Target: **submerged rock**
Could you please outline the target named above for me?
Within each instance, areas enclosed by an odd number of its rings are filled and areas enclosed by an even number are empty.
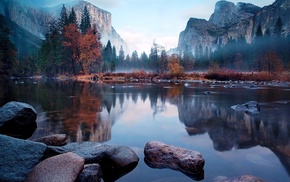
[[[214,182],[263,182],[263,180],[258,178],[254,176],[248,175],[244,175],[240,177],[238,177],[230,178],[222,176],[219,176],[214,179]]]
[[[247,113],[247,114],[251,114],[255,115],[260,113],[260,108],[259,104],[255,101],[251,101],[246,103],[245,104],[235,105],[231,107],[233,109],[237,111],[241,111]]]
[[[24,103],[12,101],[13,102],[9,102],[0,108],[0,134],[2,134],[18,138],[26,139],[32,136],[33,133],[37,127],[36,118],[37,118],[37,114],[35,110],[31,105]]]
[[[45,151],[47,147],[45,144],[30,141],[19,139],[14,138],[2,135],[0,135],[0,175],[0,181],[23,181],[26,177],[41,160]]]
[[[146,144],[144,149],[145,159],[144,159],[147,164],[151,167],[156,168],[169,168],[175,170],[180,171],[186,174],[187,175],[191,175],[203,173],[203,169],[205,162],[202,156],[199,152],[185,149],[173,146],[170,146],[161,142],[155,141],[151,141]],[[193,176],[196,177],[201,177],[199,176]],[[203,180],[203,175],[202,178]]]
[[[64,154],[58,155],[54,157],[49,158],[39,163],[28,176],[25,182],[50,182],[55,181],[70,182],[74,182],[77,178],[83,169],[84,165],[84,159],[81,157],[73,153],[69,152]]]

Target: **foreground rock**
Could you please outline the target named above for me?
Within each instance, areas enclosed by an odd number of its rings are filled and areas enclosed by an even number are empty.
[[[36,120],[37,116],[37,114],[34,108],[30,105],[24,103],[12,101],[13,102],[9,102],[0,108],[0,134],[3,134],[18,138],[26,139],[30,137],[33,133],[35,130],[37,126]]]
[[[39,162],[40,162],[47,147],[44,144],[35,142],[18,139],[2,135],[0,135],[0,175],[0,181],[24,181],[26,177]]]
[[[222,176],[215,178],[214,182],[263,182],[263,180],[258,178],[254,176],[248,175],[244,175],[244,176],[233,178],[224,177]]]
[[[251,101],[244,104],[236,105],[235,105],[231,107],[233,109],[237,111],[241,111],[246,113],[249,114],[255,115],[260,113],[260,108],[259,104],[255,101]]]
[[[102,173],[101,166],[98,164],[89,164],[85,165],[83,170],[77,179],[77,182],[97,182],[101,181]]]
[[[138,165],[139,158],[133,150],[128,147],[124,146],[114,146],[96,143],[97,142],[84,142],[82,143],[70,143],[67,145],[61,147],[59,146],[48,146],[48,149],[46,153],[46,157],[50,157],[68,152],[72,152],[77,154],[85,159],[85,164],[92,164],[96,163],[101,165],[103,172],[103,179],[106,181],[114,181],[131,171]]]
[[[28,176],[26,180],[24,181],[29,182],[51,182],[55,181],[68,182],[74,182],[77,178],[83,169],[84,165],[84,159],[76,154],[72,153],[66,153],[53,157],[49,158],[39,163]]]
[[[145,156],[145,161],[150,167],[157,168],[169,168],[171,169],[180,171],[188,175],[195,175],[191,177],[196,177],[198,178],[200,176],[194,176],[197,174],[203,173],[203,169],[205,162],[202,156],[199,152],[189,150],[173,146],[170,146],[161,142],[155,141],[150,141],[152,142],[148,142],[145,146],[144,152]],[[203,178],[203,176],[200,177]]]
[[[57,146],[62,146],[67,144],[68,140],[68,136],[65,134],[53,134],[55,135],[51,135],[40,138],[35,140],[36,142],[40,142],[46,144],[46,145]]]

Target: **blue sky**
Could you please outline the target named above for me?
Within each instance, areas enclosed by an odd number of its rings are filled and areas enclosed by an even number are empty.
[[[166,50],[176,47],[178,43],[179,33],[184,30],[190,17],[209,19],[210,15],[213,13],[215,4],[218,0],[86,0],[93,4],[112,13],[112,22],[113,26],[116,30],[127,43],[131,52],[137,50],[140,56],[142,51],[149,52],[154,40],[157,43],[165,47]],[[74,0],[21,0],[28,3],[32,1],[34,5],[54,5],[72,1]],[[275,1],[273,0],[230,0],[235,3],[243,1],[242,2],[252,3],[261,7],[271,4]]]

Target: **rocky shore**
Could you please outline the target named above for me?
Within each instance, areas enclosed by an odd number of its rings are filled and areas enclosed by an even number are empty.
[[[6,181],[45,182],[57,181],[62,182],[70,182],[79,181],[77,182],[115,181],[132,171],[138,164],[139,158],[135,152],[130,147],[119,145],[108,145],[95,142],[67,143],[67,136],[64,134],[57,134],[37,139],[33,141],[27,139],[32,135],[37,126],[36,119],[37,114],[34,108],[28,104],[17,102],[9,102],[0,108],[0,171],[0,181]],[[167,168],[181,172],[194,180],[204,180],[204,170],[205,160],[199,152],[173,146],[157,141],[150,141],[144,146],[145,163],[152,168]],[[235,178],[218,177],[214,181],[263,181],[253,176],[243,176]],[[29,130],[26,128],[34,128]]]

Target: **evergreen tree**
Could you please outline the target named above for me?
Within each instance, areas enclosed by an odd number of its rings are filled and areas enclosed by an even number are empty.
[[[1,14],[0,17],[0,74],[9,75],[13,74],[16,71],[14,70],[18,62],[18,58],[17,51],[15,47],[9,38],[10,32],[10,30],[5,26],[4,22],[4,18]]]
[[[123,49],[123,46],[121,46],[119,51],[118,62],[119,63],[118,66],[120,69],[124,69],[125,65],[124,67],[125,53]]]
[[[67,11],[65,7],[65,5],[63,5],[63,6],[60,13],[59,24],[60,33],[62,34],[64,29],[64,26],[68,25],[68,18]]]
[[[283,32],[283,24],[280,16],[277,20],[277,22],[275,23],[273,32],[276,37],[281,37],[281,36]]]
[[[90,15],[88,11],[87,6],[85,6],[84,9],[81,19],[80,29],[83,35],[85,34],[87,30],[91,27]]]
[[[71,11],[69,15],[68,22],[68,24],[73,24],[78,25],[76,14],[73,7],[72,7]]]
[[[194,66],[194,58],[191,48],[191,46],[187,45],[184,51],[183,52],[183,59],[182,64],[183,62],[182,66],[184,67],[185,71],[192,71]]]

